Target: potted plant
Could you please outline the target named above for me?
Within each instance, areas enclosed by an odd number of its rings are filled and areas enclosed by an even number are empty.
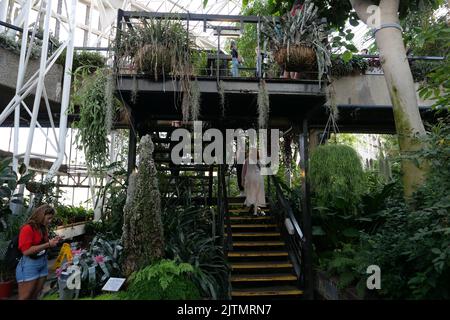
[[[10,297],[12,293],[14,282],[14,277],[12,273],[9,269],[4,260],[4,255],[6,251],[7,246],[9,242],[3,241],[0,244],[1,248],[0,249],[1,258],[0,256],[0,299],[6,299]]]
[[[318,8],[309,0],[305,2],[302,8],[298,9],[293,13],[290,12],[281,17],[279,23],[273,17],[271,21],[267,18],[263,18],[262,32],[269,40],[269,45],[273,53],[274,60],[286,71],[293,71],[300,72],[311,71],[317,68],[319,81],[323,74],[331,64],[330,53],[327,47],[327,33],[318,16]]]
[[[136,73],[153,74],[156,80],[161,76],[186,76],[192,74],[191,58],[190,57],[192,44],[187,31],[180,21],[165,19],[147,19],[144,23],[124,32],[122,39],[116,46],[119,59],[121,65],[131,65]]]

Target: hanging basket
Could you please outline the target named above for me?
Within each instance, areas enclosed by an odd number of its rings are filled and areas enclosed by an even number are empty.
[[[171,72],[171,54],[170,49],[164,46],[160,46],[151,44],[145,44],[142,48],[138,50],[134,58],[136,70],[143,73],[148,74],[155,75],[156,78],[164,74],[167,75]]]
[[[316,65],[316,53],[312,48],[300,45],[289,46],[289,54],[287,48],[282,48],[274,53],[274,57],[275,61],[287,71],[306,71],[313,70]]]

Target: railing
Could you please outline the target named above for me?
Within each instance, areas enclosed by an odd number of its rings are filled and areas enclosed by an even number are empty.
[[[231,250],[233,245],[232,241],[231,222],[228,209],[228,201],[226,181],[225,177],[226,169],[224,164],[220,164],[218,167],[218,175],[217,204],[218,212],[217,227],[219,239],[223,245],[225,253]],[[227,236],[224,238],[224,231],[225,227]]]
[[[293,264],[296,275],[302,285],[304,282],[302,269],[303,265],[302,253],[303,255],[303,244],[305,240],[303,233],[291,207],[288,201],[285,197],[278,181],[275,176],[268,176],[269,190],[272,183],[275,190],[275,194],[270,193],[269,199],[271,207],[271,211],[275,213],[276,218],[283,237],[286,242],[291,260]]]

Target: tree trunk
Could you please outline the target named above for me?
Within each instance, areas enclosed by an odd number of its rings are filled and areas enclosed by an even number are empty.
[[[401,154],[407,155],[420,149],[422,145],[418,137],[425,135],[425,130],[419,112],[416,92],[412,75],[408,61],[403,41],[402,32],[398,29],[391,27],[380,29],[376,34],[376,43],[379,49],[380,61],[384,72],[385,78],[392,102],[396,129],[398,136]],[[402,165],[403,182],[405,198],[409,199],[413,193],[423,183],[426,171],[425,165],[418,167],[413,161],[403,160]],[[400,0],[381,0],[379,5],[380,15],[380,25],[399,23],[398,12]],[[368,24],[372,18],[367,11],[368,7],[373,4],[367,0],[350,0],[353,7],[362,21]]]

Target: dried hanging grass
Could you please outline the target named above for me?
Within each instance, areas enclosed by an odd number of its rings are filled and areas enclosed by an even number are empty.
[[[259,128],[266,128],[268,127],[268,123],[270,108],[270,100],[265,81],[261,79],[259,86],[258,97],[257,101],[258,105],[258,124]]]

